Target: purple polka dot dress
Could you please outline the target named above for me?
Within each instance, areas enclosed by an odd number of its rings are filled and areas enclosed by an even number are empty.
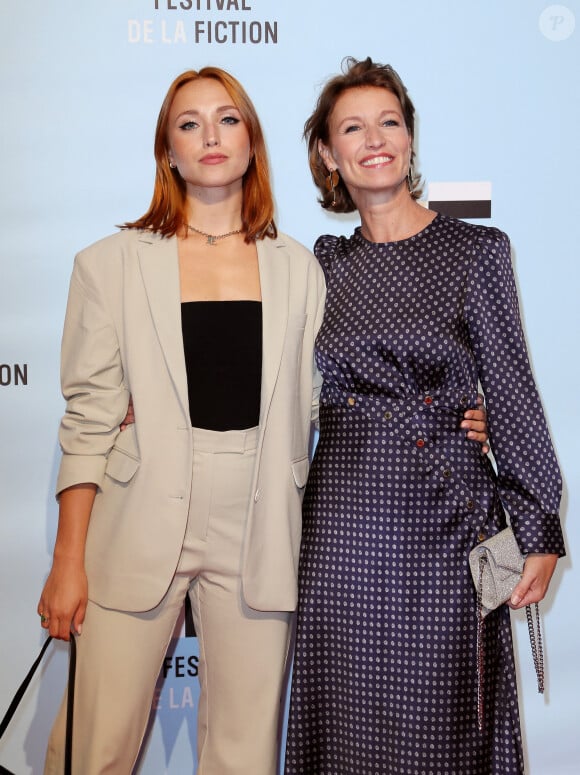
[[[485,728],[479,732],[477,717],[476,596],[468,565],[468,553],[481,536],[490,536],[505,526],[505,506],[523,552],[565,553],[559,519],[560,475],[529,364],[521,327],[508,238],[502,232],[439,215],[423,231],[406,240],[384,244],[368,243],[358,228],[350,239],[323,236],[314,249],[325,271],[328,290],[325,317],[316,344],[316,359],[324,378],[320,414],[320,435],[305,496],[303,538],[300,566],[300,600],[286,756],[286,775],[521,775],[523,764],[509,609],[505,605],[485,618]],[[465,409],[476,406],[479,379],[486,395],[490,435],[498,472],[459,426]]]

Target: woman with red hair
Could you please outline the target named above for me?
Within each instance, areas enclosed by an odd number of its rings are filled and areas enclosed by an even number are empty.
[[[198,773],[202,775],[275,775],[278,757],[277,729],[291,613],[295,606],[302,495],[307,475],[312,402],[319,386],[313,366],[313,343],[323,315],[324,275],[309,250],[276,231],[265,144],[256,111],[240,83],[221,69],[183,72],[171,85],[160,111],[155,140],[156,178],[152,202],[146,215],[78,254],[73,271],[62,348],[62,385],[67,404],[60,431],[62,458],[58,479],[59,525],[52,568],[37,607],[44,626],[53,636],[67,640],[71,629],[79,634],[72,771],[86,775],[132,772],[145,731],[156,681],[185,596],[189,594],[199,644]],[[45,773],[63,772],[64,708],[51,732]],[[131,397],[137,422],[120,428]]]

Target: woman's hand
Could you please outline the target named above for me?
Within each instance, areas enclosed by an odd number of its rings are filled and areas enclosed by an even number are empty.
[[[120,430],[123,431],[131,424],[135,422],[134,408],[133,403],[131,395],[130,397],[126,415],[120,425]]]
[[[467,429],[467,439],[474,440],[481,444],[481,450],[482,454],[487,454],[490,450],[488,440],[487,413],[484,405],[482,395],[477,396],[478,409],[468,410],[464,413],[464,418],[461,424],[461,428]]]
[[[49,631],[50,635],[58,639],[69,640],[71,630],[76,634],[81,634],[88,598],[88,590],[87,579],[83,565],[71,560],[55,560],[41,595],[38,605],[38,612],[41,617],[41,626]]]
[[[88,599],[88,587],[84,564],[86,536],[97,487],[91,483],[82,483],[65,489],[59,495],[59,521],[52,567],[38,603],[37,612],[41,618],[41,626],[55,638],[69,640],[71,630],[80,635]]]
[[[509,604],[511,608],[518,609],[530,604],[541,601],[545,596],[559,556],[555,554],[531,554],[526,558],[521,580],[513,591]]]

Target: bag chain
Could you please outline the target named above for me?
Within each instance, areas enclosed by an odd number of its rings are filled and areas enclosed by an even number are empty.
[[[483,593],[483,580],[484,568],[488,561],[487,555],[483,552],[479,558],[479,574],[477,590],[477,639],[476,643],[477,657],[477,700],[478,724],[479,732],[483,731],[484,725],[484,673],[485,669],[484,636],[484,622],[482,597]],[[526,605],[526,616],[534,666],[536,674],[539,694],[544,694],[544,660],[539,609],[538,603],[535,603],[535,627],[530,604]]]

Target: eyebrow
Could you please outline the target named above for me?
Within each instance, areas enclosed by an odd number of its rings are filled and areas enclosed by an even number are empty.
[[[176,117],[178,119],[186,115],[199,115],[200,111],[195,108],[187,108],[179,113]],[[233,110],[239,112],[241,111],[234,105],[225,105],[217,108],[215,113],[225,113],[229,112]]]
[[[383,116],[387,114],[391,114],[399,116],[402,116],[402,112],[395,110],[390,109],[386,109],[382,111],[378,115]],[[340,120],[339,124],[341,124],[345,121],[361,120],[361,116],[358,114],[353,114],[355,115],[345,117]]]

